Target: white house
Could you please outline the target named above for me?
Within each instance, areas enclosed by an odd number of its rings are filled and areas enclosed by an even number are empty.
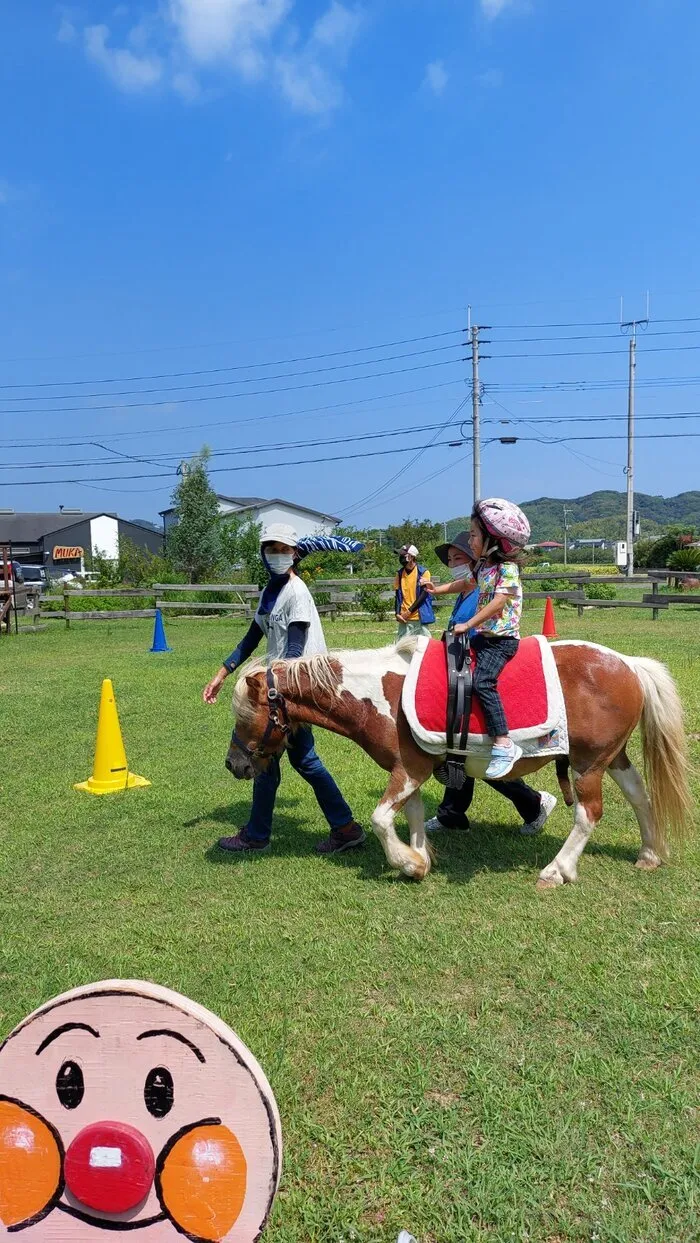
[[[278,498],[267,499],[256,497],[231,497],[217,494],[220,515],[225,516],[235,514],[249,519],[253,522],[268,525],[272,523],[284,523],[292,526],[299,536],[319,534],[330,535],[339,522],[340,518]],[[161,512],[165,536],[176,521],[175,510],[171,508]]]

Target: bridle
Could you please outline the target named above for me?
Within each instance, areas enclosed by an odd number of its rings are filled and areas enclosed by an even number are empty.
[[[252,748],[239,738],[234,728],[231,740],[231,744],[244,754],[248,760],[253,761],[265,757],[265,748],[275,730],[279,730],[285,739],[292,731],[286,703],[282,694],[277,688],[272,668],[268,666],[266,671],[268,713],[268,720],[262,738],[256,747]]]

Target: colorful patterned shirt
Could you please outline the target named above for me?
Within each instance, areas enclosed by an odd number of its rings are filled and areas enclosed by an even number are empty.
[[[479,593],[477,612],[491,602],[496,594],[505,594],[507,598],[501,615],[490,618],[477,628],[478,632],[490,634],[500,637],[511,637],[520,638],[520,623],[522,611],[523,595],[519,567],[514,561],[494,564],[480,564],[477,570],[476,581]],[[474,581],[474,576],[465,577],[465,581]]]

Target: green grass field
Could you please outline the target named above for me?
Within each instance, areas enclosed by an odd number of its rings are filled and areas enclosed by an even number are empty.
[[[422,886],[393,878],[374,839],[359,853],[325,861],[312,852],[325,827],[304,783],[288,770],[281,790],[273,849],[267,856],[240,861],[214,850],[216,837],[244,823],[250,788],[229,777],[222,765],[231,727],[227,694],[214,709],[201,704],[200,690],[233,645],[242,625],[216,621],[168,621],[172,655],[150,656],[151,622],[54,623],[46,633],[0,639],[2,831],[0,835],[0,1036],[42,1001],[73,985],[112,976],[149,978],[181,991],[215,1010],[237,1030],[265,1067],[280,1105],[286,1148],[282,1188],[266,1238],[271,1243],[392,1243],[406,1227],[423,1243],[692,1243],[700,1237],[700,1160],[698,1100],[698,841],[656,875],[633,869],[639,838],[631,811],[609,781],[605,818],[583,858],[578,886],[536,893],[536,875],[569,831],[570,814],[561,803],[540,838],[522,839],[511,805],[478,785],[471,834],[439,837],[437,868]],[[680,685],[697,764],[700,710],[697,613],[673,609],[654,625],[647,614],[609,611],[558,614],[560,633],[667,660]],[[114,682],[130,767],[153,780],[151,788],[104,798],[84,796],[71,789],[91,768],[100,681],[106,675]],[[319,749],[365,824],[383,788],[383,775],[357,748],[328,734],[318,734]],[[369,622],[328,627],[329,642],[337,646],[379,646],[393,629]],[[441,792],[431,781],[425,802],[431,815]],[[541,783],[557,790],[552,766]],[[541,610],[525,613],[534,628]]]

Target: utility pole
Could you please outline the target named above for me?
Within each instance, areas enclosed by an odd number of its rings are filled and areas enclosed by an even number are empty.
[[[636,346],[636,322],[632,326],[629,347],[628,415],[627,450],[627,503],[626,526],[627,554],[627,566],[626,571],[628,576],[633,575],[634,569],[634,426],[635,404]]]
[[[566,567],[568,563],[568,513],[569,511],[565,505],[563,508],[564,520],[564,566]]]
[[[480,432],[480,411],[481,399],[479,375],[479,325],[471,325],[472,367],[472,425],[473,447],[473,504],[481,499],[481,455]]]
[[[626,574],[631,577],[634,572],[634,550],[635,528],[634,493],[634,453],[636,354],[636,335],[638,327],[646,328],[649,321],[649,295],[647,291],[647,313],[644,319],[622,322],[622,299],[621,303],[621,329],[630,331],[629,352],[628,397],[627,463],[625,470],[627,481],[626,528],[627,556]]]

